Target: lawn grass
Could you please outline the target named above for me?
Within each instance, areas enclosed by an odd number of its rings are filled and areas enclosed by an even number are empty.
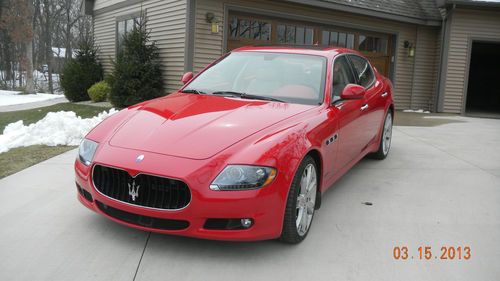
[[[54,147],[42,145],[36,145],[32,146],[15,148],[0,154],[0,179],[43,161],[75,148],[74,146],[56,146]],[[67,111],[73,111],[79,116],[83,118],[89,118],[95,116],[105,110],[109,110],[109,108],[98,107],[89,105],[66,103],[62,103],[54,105],[26,110],[7,112],[0,112],[0,135],[7,124],[21,120],[24,120],[24,125],[28,125],[36,122],[45,117],[48,112]]]
[[[53,147],[41,145],[33,145],[33,146],[13,148],[7,152],[0,153],[0,178],[2,178],[15,173],[43,161],[75,148],[74,146],[55,146]]]
[[[32,109],[16,111],[8,112],[0,112],[0,133],[3,133],[5,126],[9,124],[20,120],[24,120],[24,125],[28,125],[36,122],[45,117],[48,112],[67,111],[73,111],[79,116],[83,118],[89,118],[95,116],[103,111],[110,109],[106,108],[88,105],[68,103],[60,103],[54,105]]]

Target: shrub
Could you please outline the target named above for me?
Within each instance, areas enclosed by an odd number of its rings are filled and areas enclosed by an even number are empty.
[[[89,96],[87,92],[88,89],[97,82],[102,80],[103,76],[103,70],[101,65],[97,60],[97,49],[94,44],[93,40],[89,39],[80,43],[76,52],[76,58],[72,59],[65,65],[61,75],[61,86],[67,99],[73,102],[87,100],[89,100]]]
[[[88,94],[90,98],[93,102],[100,102],[105,101],[108,99],[110,92],[110,88],[107,82],[105,81],[101,81],[91,86],[88,90]]]
[[[113,63],[114,69],[112,73],[107,79],[111,88],[110,99],[111,103],[117,107],[126,107],[137,103],[164,95],[163,90],[163,86],[158,49],[154,42],[150,40],[150,36],[148,31],[146,31],[146,18],[143,14],[141,20],[136,23],[137,26],[123,38],[123,42],[116,59]]]

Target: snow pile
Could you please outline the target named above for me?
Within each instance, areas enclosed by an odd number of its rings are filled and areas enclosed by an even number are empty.
[[[403,110],[403,112],[412,113],[423,113],[427,114],[431,112],[430,111],[426,111],[422,109],[415,110],[409,109],[407,110]]]
[[[119,111],[112,109],[108,112],[104,111],[97,116],[91,118],[83,119],[75,114],[75,112],[69,111],[49,112],[44,118],[33,124],[25,126],[22,120],[7,125],[4,130],[2,135],[0,135],[0,154],[16,147],[35,145],[46,145],[50,146],[65,145],[78,145],[83,137],[94,127],[104,119]]]
[[[28,95],[20,94],[16,91],[8,91],[0,90],[0,106],[4,106],[22,104],[34,102],[38,102],[53,99],[60,98],[64,98],[64,95],[42,94],[41,93]]]

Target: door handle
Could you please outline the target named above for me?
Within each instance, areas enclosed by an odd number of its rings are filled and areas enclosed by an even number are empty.
[[[387,92],[383,92],[385,93],[381,94],[381,97],[385,97],[389,94]]]
[[[362,111],[363,111],[369,108],[369,106],[370,105],[366,104],[364,105],[360,108],[361,110]]]

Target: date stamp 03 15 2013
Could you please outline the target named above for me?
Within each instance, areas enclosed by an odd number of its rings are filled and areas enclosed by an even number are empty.
[[[415,251],[406,246],[395,246],[393,249],[393,258],[396,260],[429,260],[469,260],[471,257],[471,246],[444,246],[440,247],[439,254],[434,254],[435,250],[430,246],[419,246]]]

